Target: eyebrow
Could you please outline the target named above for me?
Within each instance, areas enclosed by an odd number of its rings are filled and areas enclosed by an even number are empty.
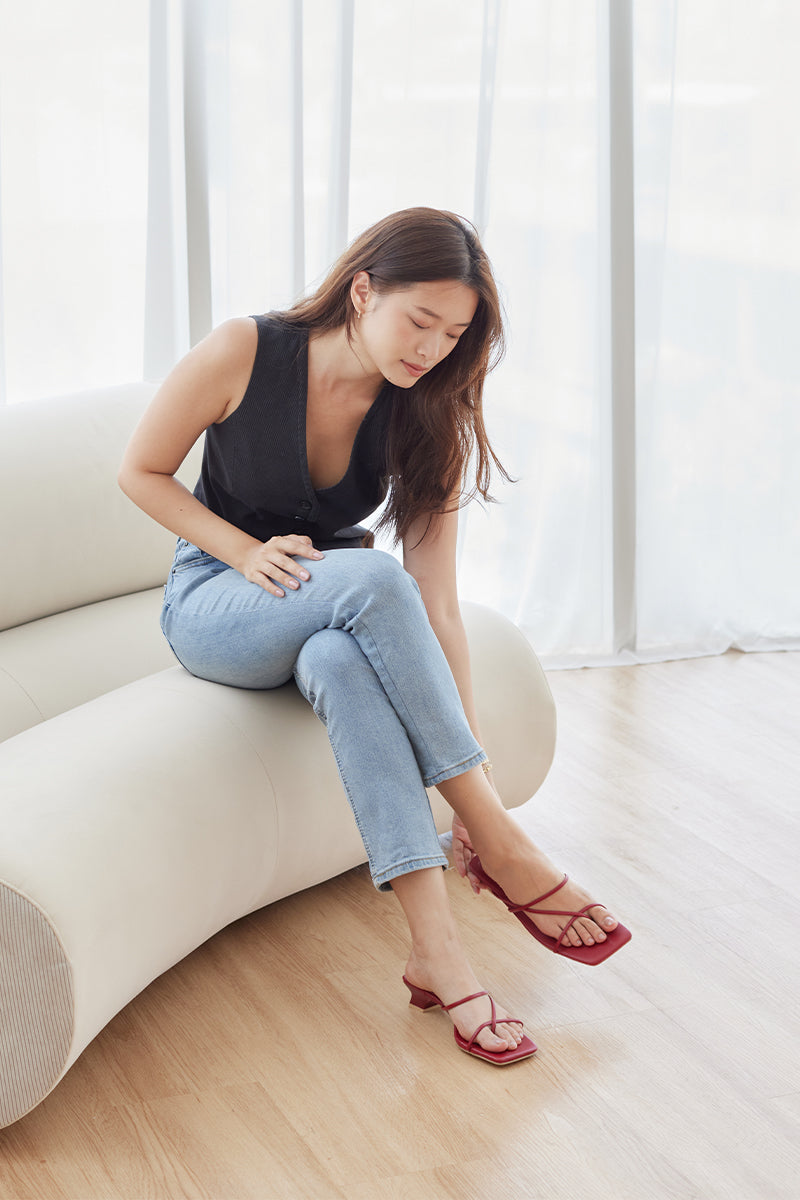
[[[442,320],[441,316],[433,311],[421,306],[415,306],[417,310],[434,319],[438,320]],[[471,322],[459,323],[451,323],[459,327],[464,328],[468,328]]]

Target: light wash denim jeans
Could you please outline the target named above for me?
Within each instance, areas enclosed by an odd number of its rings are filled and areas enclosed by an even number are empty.
[[[374,884],[384,890],[397,875],[433,866],[446,866],[425,789],[478,765],[487,758],[469,728],[450,668],[430,625],[416,582],[390,554],[372,549],[327,550],[323,560],[300,560],[312,578],[280,599],[181,538],[165,591],[161,627],[179,661],[193,674],[212,681],[243,688],[270,689],[293,678],[327,729],[341,778],[365,846]]]

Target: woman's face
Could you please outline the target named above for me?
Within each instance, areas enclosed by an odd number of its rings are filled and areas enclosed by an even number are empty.
[[[354,333],[358,355],[367,371],[373,368],[389,382],[403,388],[410,388],[453,350],[474,316],[478,302],[478,294],[465,284],[451,280],[419,283],[407,289],[378,294],[372,288],[364,271],[354,279],[352,296],[357,310],[363,314],[356,321]]]

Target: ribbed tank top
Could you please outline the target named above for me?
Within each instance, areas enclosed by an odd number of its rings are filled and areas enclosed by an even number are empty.
[[[346,474],[335,485],[315,491],[309,473],[306,446],[308,331],[283,324],[276,316],[269,314],[255,318],[258,329],[257,349],[251,376],[241,403],[226,420],[207,429],[200,477],[193,494],[212,511],[259,540],[292,533],[308,535],[319,550],[359,546],[366,531],[357,524],[375,510],[385,497],[388,484],[385,450],[393,387],[385,385],[359,426]]]

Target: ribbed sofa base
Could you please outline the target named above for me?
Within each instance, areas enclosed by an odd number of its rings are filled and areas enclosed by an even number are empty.
[[[30,899],[10,887],[0,884],[0,1062],[2,1066],[2,1085],[0,1089],[0,1126],[8,1125],[30,1110],[48,1093],[61,1076],[66,1065],[74,1030],[74,1001],[72,969],[57,933],[45,915]]]

